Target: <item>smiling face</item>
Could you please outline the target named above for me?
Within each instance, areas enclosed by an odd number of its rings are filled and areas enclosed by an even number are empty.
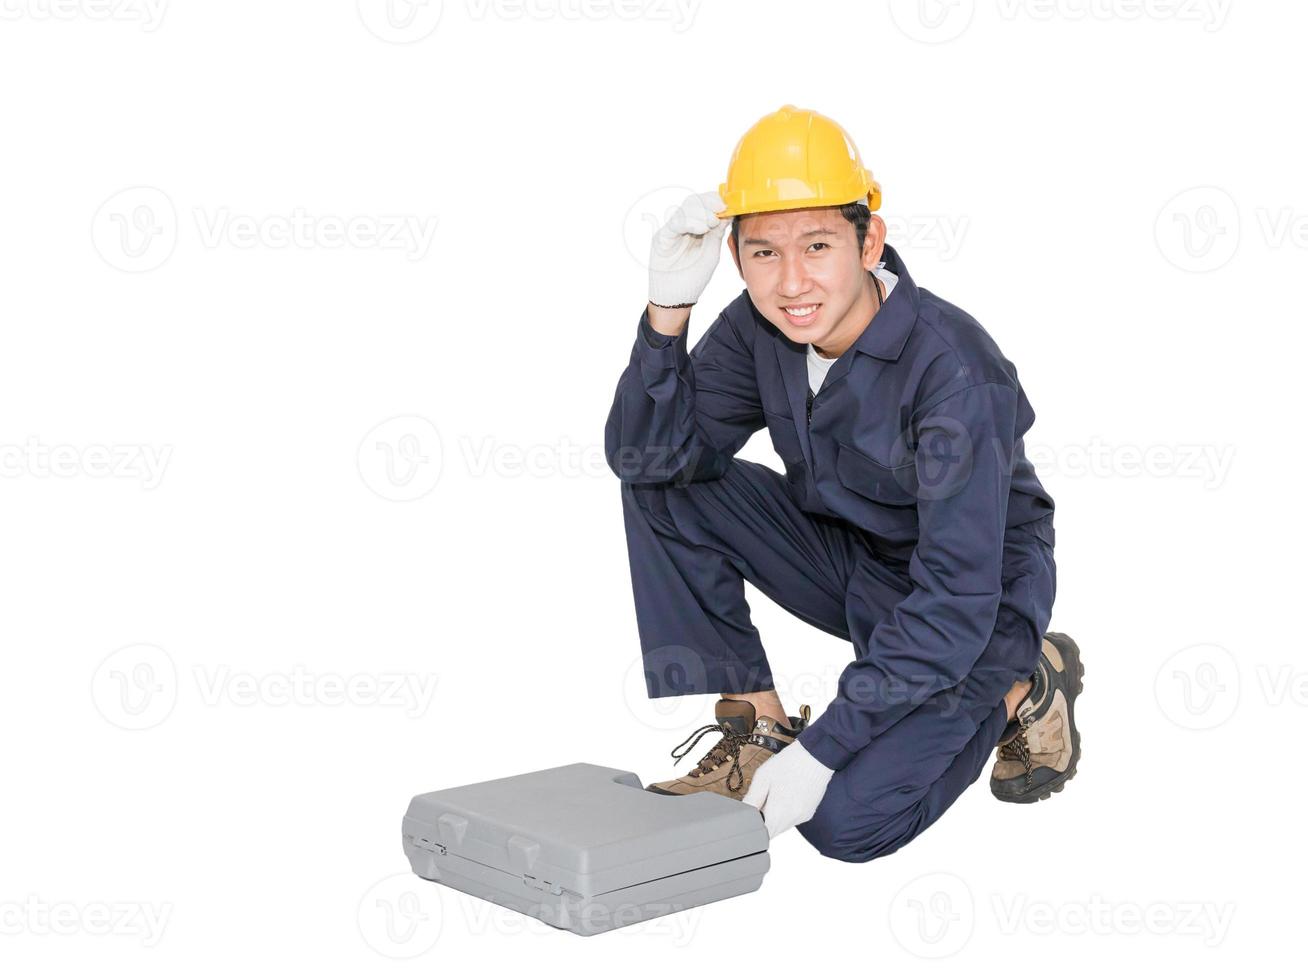
[[[825,356],[838,357],[854,342],[868,324],[879,305],[871,272],[882,258],[886,228],[880,217],[872,213],[861,251],[854,224],[835,206],[742,215],[739,228],[739,247],[733,237],[728,244],[754,306],[789,339],[800,344],[811,343]]]

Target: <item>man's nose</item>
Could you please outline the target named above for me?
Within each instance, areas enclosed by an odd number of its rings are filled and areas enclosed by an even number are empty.
[[[806,292],[808,283],[806,267],[801,256],[791,255],[782,257],[782,265],[779,289],[783,296],[790,297],[797,297]]]

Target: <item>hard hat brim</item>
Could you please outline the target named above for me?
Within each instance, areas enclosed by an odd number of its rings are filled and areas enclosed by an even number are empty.
[[[714,214],[720,219],[751,214],[835,207],[839,207],[854,202],[862,201],[863,197],[845,198],[834,200],[825,197],[811,197],[806,199],[790,200],[777,200],[770,202],[743,203],[728,207]],[[879,209],[881,201],[880,186],[874,182],[872,187],[866,194],[866,202],[871,212]]]

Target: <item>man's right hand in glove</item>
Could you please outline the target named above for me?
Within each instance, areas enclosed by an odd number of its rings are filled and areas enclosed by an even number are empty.
[[[684,329],[689,318],[689,305],[697,302],[708,284],[720,258],[722,236],[731,223],[731,218],[719,219],[715,213],[726,208],[716,190],[688,196],[653,237],[650,250],[649,275],[650,324],[658,332],[675,336]]]

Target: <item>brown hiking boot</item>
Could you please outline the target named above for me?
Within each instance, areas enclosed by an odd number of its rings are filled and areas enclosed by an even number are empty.
[[[1083,689],[1083,670],[1078,645],[1064,633],[1046,633],[1044,639],[1031,690],[1016,710],[1016,717],[1003,731],[990,781],[991,793],[1004,802],[1029,803],[1047,799],[1075,775],[1081,752],[1081,737],[1075,723],[1073,708],[1076,697]]]
[[[766,715],[756,718],[754,706],[746,701],[721,698],[715,708],[716,724],[703,725],[671,752],[677,761],[690,752],[701,737],[710,732],[722,732],[722,738],[686,775],[646,786],[647,790],[666,795],[683,795],[696,792],[710,791],[739,800],[743,798],[758,767],[793,741],[807,725],[811,714],[809,705],[800,706],[800,716],[789,716],[786,724]],[[679,752],[688,741],[690,746]]]

